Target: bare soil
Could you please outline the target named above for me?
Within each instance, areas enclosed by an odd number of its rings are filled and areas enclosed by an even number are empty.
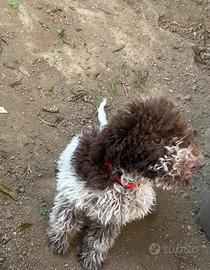
[[[194,177],[190,187],[184,190],[168,191],[158,191],[157,210],[143,220],[131,224],[126,227],[114,246],[103,269],[116,270],[181,270],[210,270],[210,244],[196,223],[197,212],[210,186],[209,178],[210,142],[210,1],[185,0],[165,1],[145,0],[53,0],[21,0],[18,8],[14,10],[8,5],[8,0],[0,0],[0,107],[5,107],[9,114],[0,114],[0,181],[17,193],[17,202],[0,192],[0,270],[75,270],[80,269],[76,259],[77,247],[73,247],[68,255],[60,256],[53,254],[47,245],[46,235],[48,216],[47,210],[51,207],[55,190],[55,171],[57,159],[72,135],[96,123],[96,107],[104,96],[109,97],[109,113],[123,102],[142,94],[157,96],[163,95],[174,101],[189,119],[205,158],[202,163],[201,172]],[[31,227],[19,232],[17,228],[22,223],[33,223]],[[65,34],[62,38],[62,28]]]

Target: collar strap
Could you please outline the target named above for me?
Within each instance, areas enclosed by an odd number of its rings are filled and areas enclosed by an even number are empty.
[[[129,183],[125,185],[123,185],[123,184],[120,177],[115,176],[113,175],[114,178],[116,182],[122,186],[123,187],[127,189],[131,189],[139,187],[138,186],[138,185],[134,183]],[[104,163],[104,168],[107,172],[112,174],[112,168],[111,163],[107,160],[105,160]]]

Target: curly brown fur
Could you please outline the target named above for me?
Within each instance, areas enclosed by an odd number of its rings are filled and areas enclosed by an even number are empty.
[[[192,133],[188,128],[187,124],[183,116],[175,107],[173,103],[164,98],[150,98],[152,99],[142,100],[140,99],[129,103],[123,108],[118,111],[111,119],[106,127],[100,132],[95,130],[88,134],[84,135],[78,148],[75,153],[75,165],[76,171],[86,183],[88,186],[101,189],[105,188],[113,183],[113,177],[108,175],[103,166],[104,160],[109,160],[114,168],[122,169],[128,173],[137,172],[143,176],[152,179],[164,177],[164,181],[168,181],[164,171],[158,171],[154,169],[160,158],[167,154],[167,146],[174,146],[177,140],[182,140],[182,148],[192,147],[192,154],[196,159],[199,155]],[[184,175],[184,168],[183,171],[179,178]]]

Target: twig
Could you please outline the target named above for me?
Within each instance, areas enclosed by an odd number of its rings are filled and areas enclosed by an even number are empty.
[[[63,117],[57,117],[57,119],[53,122],[55,123],[50,123],[41,118],[39,118],[40,121],[49,126],[53,127],[57,127],[58,123],[64,119]]]
[[[91,54],[91,53],[88,48],[88,46],[84,41],[83,46],[83,47],[87,53]]]
[[[118,52],[124,49],[126,45],[122,45],[122,46],[112,51],[113,53]]]
[[[4,66],[9,69],[13,70],[17,70],[17,68],[13,66],[11,66],[5,63],[3,63]]]
[[[96,8],[99,10],[103,12],[108,15],[112,15],[113,14],[109,11],[107,11],[101,8]]]
[[[103,72],[100,72],[95,75],[97,81],[101,76],[102,76]]]
[[[62,42],[66,44],[71,44],[69,45],[73,44],[71,42],[66,40],[63,38],[61,38]]]
[[[50,30],[50,28],[46,25],[40,21],[38,21],[42,28],[47,31],[49,32]]]
[[[86,91],[82,89],[78,89],[77,92],[78,92],[82,93],[80,92],[84,93],[85,92],[86,94]],[[79,94],[75,93],[75,91],[73,91],[73,87],[71,90],[72,92],[75,96]]]
[[[85,90],[80,89],[76,91],[78,92],[76,94],[72,89],[72,93],[74,94],[74,97],[72,97],[72,101],[75,101],[84,97],[87,93]]]
[[[68,6],[72,11],[76,11],[76,9],[72,6]]]
[[[10,84],[11,87],[14,87],[20,84],[21,84],[21,82],[23,78],[22,76],[20,79]]]
[[[0,34],[0,40],[3,41],[7,46],[8,44],[8,43]]]
[[[75,101],[82,98],[87,94],[85,93],[80,93],[82,94],[75,95],[72,99],[72,101]]]
[[[59,109],[55,108],[51,108],[47,109],[48,108],[42,108],[42,111],[52,113],[59,113]]]
[[[125,93],[126,97],[128,97],[129,96],[127,90],[125,83],[122,83]]]
[[[59,122],[63,120],[65,118],[63,117],[57,117],[57,119],[55,121],[55,125],[57,126]]]
[[[84,96],[82,99],[83,102],[93,105],[95,108],[95,104],[92,102],[88,100],[86,100],[88,99]]]
[[[20,69],[13,66],[7,64],[5,63],[1,63],[7,68],[13,70],[15,70],[24,75],[26,75],[20,70],[18,70]]]
[[[2,52],[3,50],[2,42],[4,42],[5,44],[8,45],[8,42],[0,35],[0,55]],[[1,42],[1,41],[3,41]]]
[[[57,124],[53,123],[50,123],[46,121],[41,118],[39,118],[40,121],[49,126],[53,127],[57,127]]]

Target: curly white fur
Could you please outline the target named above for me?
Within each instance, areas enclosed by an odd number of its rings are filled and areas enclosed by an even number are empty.
[[[120,227],[135,219],[141,219],[151,211],[155,201],[155,193],[153,187],[153,183],[148,179],[142,177],[138,183],[138,187],[134,189],[126,189],[116,182],[113,187],[108,187],[104,190],[96,190],[86,187],[84,183],[75,172],[72,162],[73,155],[80,141],[82,135],[74,136],[61,155],[58,163],[57,188],[57,194],[55,198],[54,205],[50,214],[48,235],[51,247],[58,253],[64,253],[68,250],[70,241],[81,228],[83,224],[83,220],[85,216],[89,218],[93,221],[83,242],[79,257],[80,262],[85,269],[94,270],[98,268],[106,258],[108,250],[113,244],[115,239],[120,232]],[[105,99],[98,110],[101,129],[107,122],[104,107],[106,103]],[[126,177],[129,179],[129,175],[122,174]]]

